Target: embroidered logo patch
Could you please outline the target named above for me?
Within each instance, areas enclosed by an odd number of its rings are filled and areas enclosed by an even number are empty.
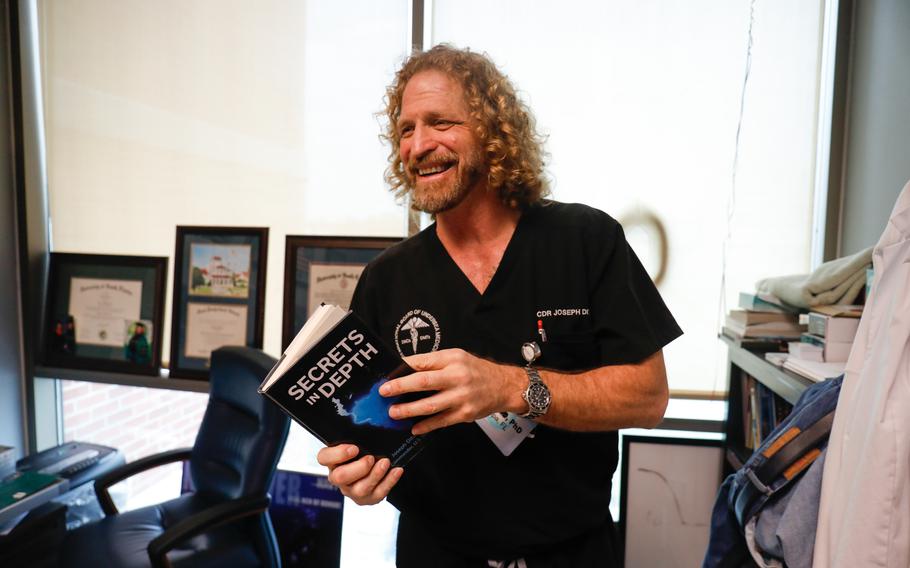
[[[416,354],[429,352],[438,350],[441,339],[440,327],[435,317],[423,309],[415,309],[406,313],[400,320],[395,329],[396,345],[399,353],[402,357]]]

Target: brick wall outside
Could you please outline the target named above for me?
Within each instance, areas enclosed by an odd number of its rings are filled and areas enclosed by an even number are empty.
[[[62,381],[64,440],[90,442],[117,448],[123,452],[127,462],[165,450],[192,446],[208,400],[206,394],[74,381]],[[138,494],[164,479],[168,474],[166,466],[128,480],[127,495]]]

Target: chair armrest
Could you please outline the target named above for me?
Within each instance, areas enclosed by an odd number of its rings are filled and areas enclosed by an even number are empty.
[[[191,538],[221,525],[243,518],[263,513],[267,510],[271,498],[267,495],[258,495],[245,497],[217,504],[176,523],[150,542],[147,549],[152,566],[156,568],[170,568],[170,563],[167,557],[167,553],[183,540]]]
[[[112,499],[109,492],[109,487],[121,481],[144,471],[166,464],[190,459],[192,448],[180,448],[148,456],[126,464],[97,478],[94,483],[95,492],[100,505],[106,516],[119,513]]]

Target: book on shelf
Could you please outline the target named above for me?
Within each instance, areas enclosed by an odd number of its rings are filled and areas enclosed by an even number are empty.
[[[756,311],[740,309],[732,309],[726,316],[732,320],[747,326],[750,325],[775,322],[790,322],[794,324],[798,324],[798,315],[781,312],[774,312]]]
[[[334,305],[321,305],[309,318],[259,387],[259,392],[274,401],[292,418],[325,444],[352,443],[360,448],[360,455],[369,454],[390,459],[393,467],[404,465],[419,453],[426,441],[425,437],[410,434],[415,419],[395,420],[388,415],[389,407],[395,403],[417,400],[422,394],[388,398],[379,395],[379,387],[388,380],[414,372],[367,327],[357,315]]]
[[[830,378],[834,378],[844,373],[846,362],[823,362],[802,360],[794,357],[789,357],[784,363],[783,368],[791,371],[815,382],[820,382]]]
[[[807,332],[801,335],[800,343],[813,347],[819,351],[820,358],[804,357],[800,357],[812,360],[819,360],[829,362],[846,362],[849,356],[853,343],[852,341],[834,341]]]
[[[759,393],[758,388],[759,382],[750,376],[750,417],[749,434],[750,438],[747,447],[753,450],[758,449],[761,443],[761,437],[759,425],[760,413]]]
[[[743,309],[751,311],[798,314],[800,309],[787,305],[774,295],[766,293],[755,293],[741,292],[739,295],[739,301],[738,306]]]
[[[824,346],[812,343],[805,340],[806,334],[804,333],[801,337],[800,341],[793,341],[788,344],[789,354],[792,357],[805,360],[823,362],[824,360]]]
[[[808,318],[808,331],[813,334],[837,342],[852,342],[857,332],[860,320],[859,316],[853,315],[856,312],[843,312],[839,313],[830,310],[816,311],[823,307],[819,307],[810,312]]]
[[[724,334],[740,338],[783,338],[798,339],[803,332],[806,331],[806,326],[800,324],[793,320],[779,321],[773,321],[761,323],[747,324],[727,316],[724,326]]]
[[[769,387],[765,385],[751,375],[743,373],[742,403],[743,432],[744,436],[743,444],[746,449],[754,451],[763,443],[792,410],[792,405],[778,395]]]
[[[764,355],[764,359],[773,365],[777,367],[782,367],[784,363],[789,356],[789,353],[783,352],[765,352]]]
[[[760,433],[761,442],[765,441],[776,426],[776,418],[777,414],[776,407],[776,396],[772,390],[762,384],[758,385],[759,395],[760,412],[758,429]]]
[[[743,373],[742,377],[741,394],[742,423],[743,445],[747,450],[754,450],[752,434],[752,421],[751,402],[754,380],[750,375]]]

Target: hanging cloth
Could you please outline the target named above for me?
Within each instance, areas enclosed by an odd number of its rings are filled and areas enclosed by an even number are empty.
[[[886,228],[873,252],[874,280],[847,365],[824,467],[813,566],[820,568],[876,567],[903,568],[910,566],[910,186],[908,182],[899,196]]]

